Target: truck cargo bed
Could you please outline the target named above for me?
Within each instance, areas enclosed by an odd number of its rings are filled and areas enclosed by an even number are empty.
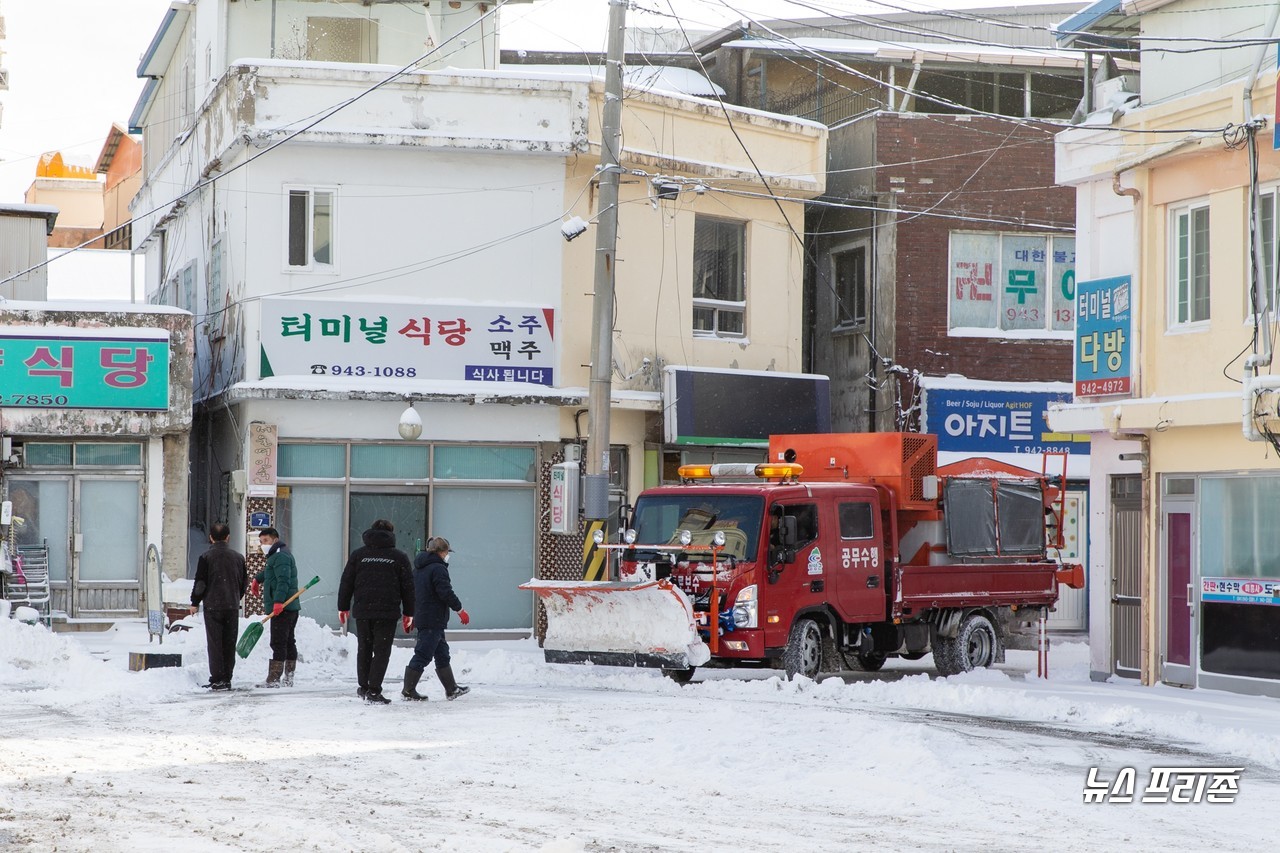
[[[1030,563],[926,565],[899,565],[895,570],[895,592],[893,597],[892,614],[894,618],[910,618],[932,609],[1017,605],[1037,607],[1054,605],[1058,597],[1055,562]]]

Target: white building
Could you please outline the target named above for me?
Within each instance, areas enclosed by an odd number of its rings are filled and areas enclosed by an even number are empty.
[[[136,248],[146,252],[149,299],[191,308],[198,316],[192,524],[225,519],[244,533],[272,523],[293,547],[302,573],[322,580],[304,600],[304,614],[335,624],[337,579],[348,552],[375,517],[394,521],[400,547],[411,552],[429,534],[447,535],[456,549],[454,582],[473,615],[473,628],[529,628],[532,600],[515,585],[565,559],[580,561],[580,540],[548,535],[543,503],[548,466],[584,436],[592,238],[566,244],[559,228],[566,215],[592,216],[601,86],[587,75],[496,71],[495,8],[486,3],[434,4],[203,1],[172,6],[139,68],[149,81],[131,123],[145,134],[144,184],[134,204]],[[663,366],[788,373],[799,369],[801,249],[788,232],[802,221],[802,200],[821,192],[825,131],[811,124],[730,108],[732,128],[719,105],[673,94],[632,91],[626,111],[629,178],[623,189],[616,358],[614,427],[618,502],[659,476],[662,440]],[[697,291],[715,258],[731,260],[741,292],[716,301]],[[425,425],[417,442],[400,439],[396,425],[411,400]],[[759,176],[733,138],[745,138],[778,200],[760,191]],[[731,246],[702,247],[710,222],[740,239]],[[660,202],[648,172],[676,185]]]

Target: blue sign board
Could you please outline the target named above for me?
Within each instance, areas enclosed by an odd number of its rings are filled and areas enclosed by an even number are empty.
[[[1049,404],[1071,402],[1069,392],[1051,392],[928,388],[925,393],[924,430],[938,435],[938,451],[983,455],[994,453],[1035,453],[1054,452],[1087,455],[1090,450],[1089,435],[1054,433],[1049,430],[1046,417]]]
[[[1074,369],[1075,395],[1081,397],[1128,395],[1131,391],[1131,341],[1132,337],[1131,306],[1132,287],[1130,276],[1076,282],[1076,332]]]
[[[251,512],[249,518],[249,525],[251,528],[258,529],[266,528],[271,526],[271,517],[269,513],[265,512]]]

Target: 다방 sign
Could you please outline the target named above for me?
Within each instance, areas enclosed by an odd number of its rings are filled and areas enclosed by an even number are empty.
[[[261,376],[334,376],[374,385],[430,379],[441,380],[526,383],[550,386],[554,384],[554,310],[548,307],[516,304],[482,305],[457,302],[360,302],[282,298],[261,301]]]
[[[1076,287],[1077,310],[1074,375],[1076,397],[1126,395],[1131,392],[1131,278],[1126,276],[1079,282]]]
[[[109,409],[116,410],[167,410],[169,403],[169,334],[166,329],[140,328],[87,329],[45,326],[39,327],[8,327],[0,331],[0,407]]]

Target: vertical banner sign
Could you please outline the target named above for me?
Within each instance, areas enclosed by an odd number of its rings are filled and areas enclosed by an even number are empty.
[[[247,493],[249,497],[276,497],[277,465],[277,428],[275,424],[254,423],[249,426],[249,463]]]
[[[1131,306],[1131,278],[1126,276],[1077,283],[1077,311],[1074,374],[1076,397],[1126,395],[1131,393],[1131,341],[1132,329]]]

